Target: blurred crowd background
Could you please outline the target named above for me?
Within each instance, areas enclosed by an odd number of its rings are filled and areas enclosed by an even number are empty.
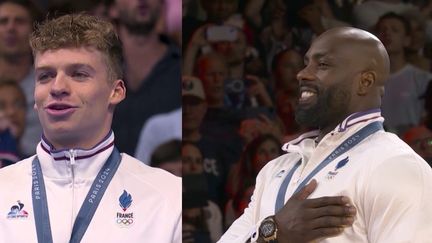
[[[382,114],[385,119],[385,129],[398,135],[432,165],[432,88],[430,84],[432,63],[432,0],[407,1],[397,0],[257,0],[183,0],[182,23],[182,84],[183,115],[182,170],[185,190],[183,196],[183,242],[215,242],[248,205],[254,188],[256,175],[265,164],[283,153],[280,146],[297,136],[314,128],[304,127],[295,122],[294,111],[297,100],[298,84],[296,74],[304,67],[303,56],[316,36],[333,27],[352,26],[367,30],[373,33],[382,41],[390,56],[391,75],[385,86],[385,96],[382,102]]]

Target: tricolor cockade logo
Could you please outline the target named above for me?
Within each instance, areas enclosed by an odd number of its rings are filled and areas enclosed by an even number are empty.
[[[127,227],[131,226],[134,222],[133,212],[126,212],[133,202],[131,194],[129,194],[125,189],[119,198],[119,205],[121,208],[123,212],[117,212],[116,222],[119,226],[123,227]]]
[[[326,179],[330,180],[334,178],[338,173],[338,170],[344,166],[349,162],[349,158],[347,157],[338,162],[334,170],[335,171],[329,171],[327,175],[326,174]]]
[[[24,219],[28,218],[28,212],[27,212],[22,208],[24,208],[24,204],[19,201],[21,200],[18,200],[16,205],[13,205],[10,210],[10,211],[7,215],[7,219]]]

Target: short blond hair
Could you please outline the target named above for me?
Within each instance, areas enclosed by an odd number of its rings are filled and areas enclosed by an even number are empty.
[[[83,47],[92,47],[103,53],[107,61],[108,76],[110,80],[122,79],[123,75],[122,68],[122,44],[112,24],[97,17],[85,14],[69,14],[53,19],[44,21],[42,24],[38,25],[30,37],[30,45],[34,54],[50,50],[74,47],[78,48]]]

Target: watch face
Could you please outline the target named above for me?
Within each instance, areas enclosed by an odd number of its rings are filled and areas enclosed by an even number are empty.
[[[260,230],[261,232],[264,237],[268,237],[272,235],[273,234],[275,230],[275,226],[273,222],[269,221],[265,222],[264,221],[260,228]]]

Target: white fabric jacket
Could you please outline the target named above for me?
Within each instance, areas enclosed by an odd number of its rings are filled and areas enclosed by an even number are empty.
[[[318,242],[339,243],[353,242],[390,243],[417,243],[432,242],[432,170],[427,163],[408,146],[395,135],[381,130],[371,135],[347,152],[334,160],[314,176],[318,183],[316,190],[308,198],[343,195],[350,197],[357,211],[353,226],[345,229],[342,234],[336,237],[324,239]],[[286,175],[301,157],[302,163],[295,172],[287,189],[285,197],[285,202],[292,196],[293,192],[306,176],[343,141],[368,124],[375,121],[384,122],[378,109],[352,114],[327,135],[316,145],[314,140],[317,136],[317,131],[307,133],[283,146],[288,153],[268,163],[257,176],[256,187],[250,204],[241,217],[237,219],[218,242],[246,242],[250,237],[253,243],[258,237],[257,230],[261,222],[265,217],[275,214],[275,202],[280,186]],[[342,160],[348,161],[340,167]]]
[[[181,179],[162,170],[150,167],[128,155],[123,153],[122,160],[118,169],[107,189],[91,222],[81,242],[110,242],[114,243],[123,242],[158,242],[162,243],[181,242]],[[90,150],[51,151],[48,143],[43,139],[36,149],[43,173],[48,201],[48,205],[52,235],[54,243],[65,243],[69,242],[75,219],[94,179],[113,150],[114,136],[112,132],[105,140]],[[32,161],[35,155],[15,164],[0,170],[0,243],[30,243],[37,242],[37,238],[32,200]],[[119,198],[125,192],[131,196],[132,204],[125,210],[120,206]],[[119,217],[118,213],[128,214],[129,218]]]

